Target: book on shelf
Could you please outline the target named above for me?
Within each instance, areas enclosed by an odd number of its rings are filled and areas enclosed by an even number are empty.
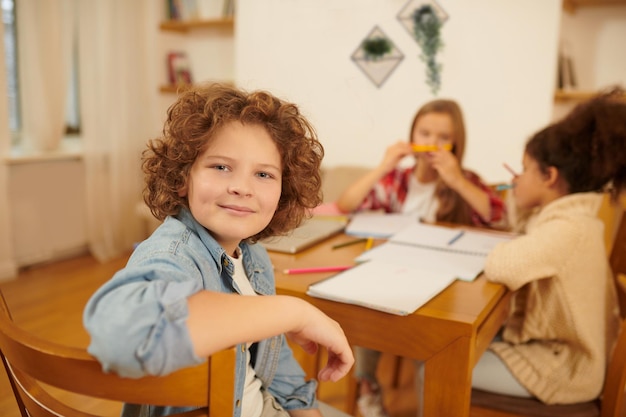
[[[219,19],[225,16],[224,11],[226,0],[197,0],[198,13],[200,19],[207,20]]]
[[[574,68],[573,58],[569,52],[569,48],[564,46],[559,52],[557,66],[557,89],[563,90],[576,89],[578,84]]]
[[[192,84],[193,80],[189,61],[186,53],[181,51],[170,51],[167,56],[167,65],[168,81],[170,85],[187,84]]]
[[[307,293],[312,296],[366,307],[399,315],[411,314],[457,279],[468,281],[474,280],[483,270],[487,255],[496,245],[514,238],[514,234],[450,227],[413,222],[395,234],[385,243],[365,252],[356,258],[357,266],[310,286]]]
[[[233,17],[235,13],[235,1],[233,0],[224,0],[223,15],[225,17]]]
[[[227,17],[232,17],[234,13],[234,0],[166,0],[166,15],[168,19],[175,20],[212,20],[221,19]]]
[[[197,4],[195,0],[167,0],[166,6],[166,10],[168,19],[173,20],[193,20],[198,18],[198,9]]]

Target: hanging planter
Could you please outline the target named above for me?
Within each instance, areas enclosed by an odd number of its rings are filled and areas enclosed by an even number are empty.
[[[362,48],[366,59],[374,60],[375,61],[383,58],[384,56],[392,51],[393,46],[390,41],[386,38],[379,36],[377,37],[365,39],[362,44]]]
[[[426,63],[426,83],[431,88],[431,92],[436,95],[440,88],[441,84],[441,74],[442,64],[436,61],[437,53],[442,49],[443,45],[440,35],[442,23],[437,15],[431,5],[427,4],[420,7],[413,12],[413,33],[416,41],[421,48],[422,52],[420,58]]]
[[[404,55],[397,48],[388,36],[376,25],[359,44],[357,48],[351,56],[354,62],[368,77],[377,87],[381,86],[403,59]]]
[[[442,7],[438,4],[436,0],[409,0],[398,14],[398,19],[407,31],[421,48],[421,52],[420,59],[426,64],[426,82],[434,96],[437,94],[441,85],[441,75],[442,65],[436,61],[437,53],[443,49],[443,42],[441,38],[441,28],[444,23],[448,19],[448,15]]]

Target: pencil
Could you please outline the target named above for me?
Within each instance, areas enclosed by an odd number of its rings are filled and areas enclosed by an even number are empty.
[[[367,241],[365,247],[365,251],[370,250],[372,248],[374,239],[372,238],[374,237],[370,237],[366,239],[368,240]]]
[[[427,145],[411,144],[413,152],[431,152],[440,150],[444,150],[449,151],[453,148],[451,144],[445,144],[440,146],[436,145]]]
[[[313,273],[332,272],[343,271],[348,269],[352,267],[351,265],[345,265],[341,266],[334,266],[318,267],[300,268],[284,269],[283,272],[285,274],[294,274]]]
[[[465,234],[465,231],[461,231],[451,239],[450,240],[450,241],[446,244],[451,245],[457,241],[459,239]]]
[[[362,242],[366,242],[368,240],[365,238],[360,238],[358,239],[357,239],[334,245],[335,246],[332,246],[333,251],[335,249],[341,248],[352,245],[357,244]]]
[[[503,164],[504,167],[512,176],[517,177],[518,175],[508,164],[504,163]]]

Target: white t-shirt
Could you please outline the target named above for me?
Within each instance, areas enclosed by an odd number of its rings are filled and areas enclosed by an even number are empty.
[[[406,198],[402,210],[403,213],[410,214],[417,213],[417,217],[427,222],[434,222],[436,219],[436,214],[439,207],[438,201],[435,197],[435,192],[436,182],[422,183],[417,180],[413,174],[410,179]]]
[[[242,416],[260,417],[263,407],[263,396],[261,390],[262,384],[261,380],[257,377],[255,372],[251,365],[250,359],[250,347],[251,343],[248,343],[246,351],[247,359],[247,366],[242,403]],[[257,295],[250,284],[243,267],[242,256],[238,249],[238,258],[229,257],[234,266],[233,280],[240,289],[242,294],[246,296]]]

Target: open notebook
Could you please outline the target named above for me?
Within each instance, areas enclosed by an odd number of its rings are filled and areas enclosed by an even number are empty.
[[[457,279],[471,281],[482,271],[488,254],[497,244],[511,240],[515,235],[471,229],[452,228],[413,222],[390,238],[388,242],[366,252],[356,258],[358,265],[322,281],[310,285],[307,294],[312,296],[366,307],[398,315],[409,315]]]
[[[269,251],[294,254],[312,246],[342,231],[345,227],[347,221],[334,219],[318,218],[314,217],[305,221],[289,235],[268,238],[259,242]]]
[[[511,240],[515,235],[508,233],[475,229],[451,228],[430,224],[413,222],[391,237],[388,242],[406,245],[421,247],[433,250],[461,253],[475,256],[486,257],[493,248],[499,243]]]
[[[439,271],[417,266],[379,260],[365,262],[330,278],[309,286],[307,294],[311,296],[365,307],[397,315],[409,315],[440,292],[454,280],[454,276],[449,274],[443,274]]]

